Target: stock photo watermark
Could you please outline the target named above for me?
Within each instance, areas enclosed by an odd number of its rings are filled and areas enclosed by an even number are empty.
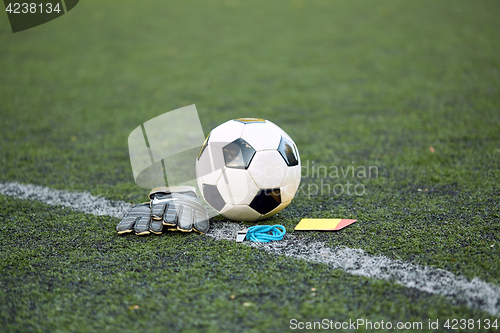
[[[11,27],[13,33],[20,32],[46,23],[66,14],[76,6],[79,2],[79,0],[34,0],[26,1],[4,0],[5,7],[5,11],[8,17]]]
[[[342,195],[355,196],[363,196],[366,192],[366,186],[361,182],[370,178],[379,178],[379,172],[378,166],[369,166],[350,164],[352,165],[329,165],[317,164],[313,161],[306,160],[301,166],[302,180],[307,180],[299,187],[298,192],[309,198],[317,196],[333,196],[337,197]],[[308,182],[307,179],[316,180],[315,182]],[[344,179],[345,182],[339,181]]]

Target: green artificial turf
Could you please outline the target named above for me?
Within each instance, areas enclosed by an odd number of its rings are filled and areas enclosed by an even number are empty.
[[[1,197],[0,202],[5,208],[0,215],[4,223],[0,226],[1,264],[0,324],[4,331],[125,331],[244,332],[248,331],[275,332],[288,331],[292,319],[303,322],[321,321],[325,319],[341,322],[363,320],[392,322],[395,328],[398,322],[421,322],[424,328],[428,328],[428,322],[448,318],[464,318],[484,321],[493,317],[478,310],[471,310],[461,305],[450,305],[446,299],[387,282],[352,276],[324,265],[273,255],[258,249],[228,241],[216,241],[204,235],[172,233],[149,237],[126,236],[118,237],[113,229],[118,220],[114,218],[92,216],[34,202]]]
[[[242,117],[259,117],[271,120],[288,132],[298,145],[303,165],[303,186],[289,208],[264,224],[281,223],[291,231],[302,217],[357,218],[358,222],[339,233],[301,233],[301,237],[314,237],[331,244],[363,249],[370,253],[441,268],[465,276],[500,285],[500,38],[499,2],[493,1],[271,1],[181,1],[81,1],[71,12],[47,24],[15,34],[11,33],[6,15],[0,15],[0,180],[34,184],[75,191],[88,191],[104,197],[136,203],[143,201],[149,192],[134,185],[128,154],[127,137],[134,128],[157,115],[187,105],[196,104],[205,133],[226,120]],[[484,315],[470,309],[450,307],[449,301],[382,282],[351,277],[336,271],[337,278],[324,266],[274,256],[205,237],[173,235],[145,238],[119,237],[113,232],[116,221],[73,213],[2,197],[2,252],[6,258],[1,269],[2,326],[16,331],[25,328],[76,330],[87,315],[95,318],[88,327],[164,328],[167,322],[179,329],[216,330],[285,329],[288,316],[297,312],[307,318],[335,312],[384,319],[443,318],[446,313],[477,318]],[[311,175],[312,165],[328,167],[377,167],[371,177]],[[321,193],[321,185],[345,184],[363,184],[364,195]],[[333,293],[309,307],[309,279]],[[244,309],[227,300],[228,289],[236,295],[241,288],[252,306]],[[250,273],[254,282],[264,284],[263,291],[254,290],[242,279]],[[267,281],[267,273],[258,271],[259,262],[273,271],[277,281]],[[81,257],[65,250],[67,244],[79,245],[85,256]],[[194,279],[206,274],[212,282],[198,289]],[[15,207],[22,207],[41,219],[28,221],[28,212],[16,213]],[[180,283],[183,269],[192,276],[185,287]],[[226,250],[242,251],[246,265]],[[381,313],[368,305],[367,298],[380,305]],[[138,311],[127,309],[142,300]],[[54,235],[50,228],[65,230]],[[287,279],[286,289],[279,270]]]

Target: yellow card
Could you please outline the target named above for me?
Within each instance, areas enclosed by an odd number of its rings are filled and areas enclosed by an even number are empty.
[[[300,221],[297,225],[294,230],[311,230],[328,231],[339,230],[357,221],[358,220],[352,219],[317,219],[305,218]]]

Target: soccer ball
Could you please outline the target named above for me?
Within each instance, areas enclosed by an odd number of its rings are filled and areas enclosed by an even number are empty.
[[[212,130],[205,140],[196,161],[196,174],[199,188],[205,201],[218,212],[226,218],[237,221],[254,221],[269,218],[288,206],[293,198],[299,186],[301,178],[301,166],[299,154],[296,145],[289,135],[279,127],[268,120],[251,118],[240,118],[225,122]]]

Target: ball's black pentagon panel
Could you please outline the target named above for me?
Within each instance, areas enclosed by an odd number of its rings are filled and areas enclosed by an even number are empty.
[[[298,165],[298,161],[296,149],[295,144],[290,141],[284,137],[282,136],[278,149],[279,152],[289,167],[290,166],[294,166]]]
[[[211,185],[203,184],[203,196],[207,203],[211,205],[213,208],[219,212],[224,208],[225,204],[226,204],[219,191],[215,185]]]
[[[252,208],[261,214],[267,214],[280,205],[281,201],[281,196],[279,187],[276,189],[261,189],[257,194],[250,204],[251,209]]]
[[[199,160],[202,154],[206,148],[207,147],[210,136],[210,133],[206,138],[201,148],[198,156],[198,160]]]
[[[235,119],[235,120],[246,124],[257,123],[265,123],[265,121],[264,119],[256,118],[237,118],[239,119]]]
[[[234,141],[230,143],[223,147],[223,153],[224,157],[225,165],[230,168],[247,169],[252,159],[256,152],[254,148],[248,143],[244,139],[239,138]]]

